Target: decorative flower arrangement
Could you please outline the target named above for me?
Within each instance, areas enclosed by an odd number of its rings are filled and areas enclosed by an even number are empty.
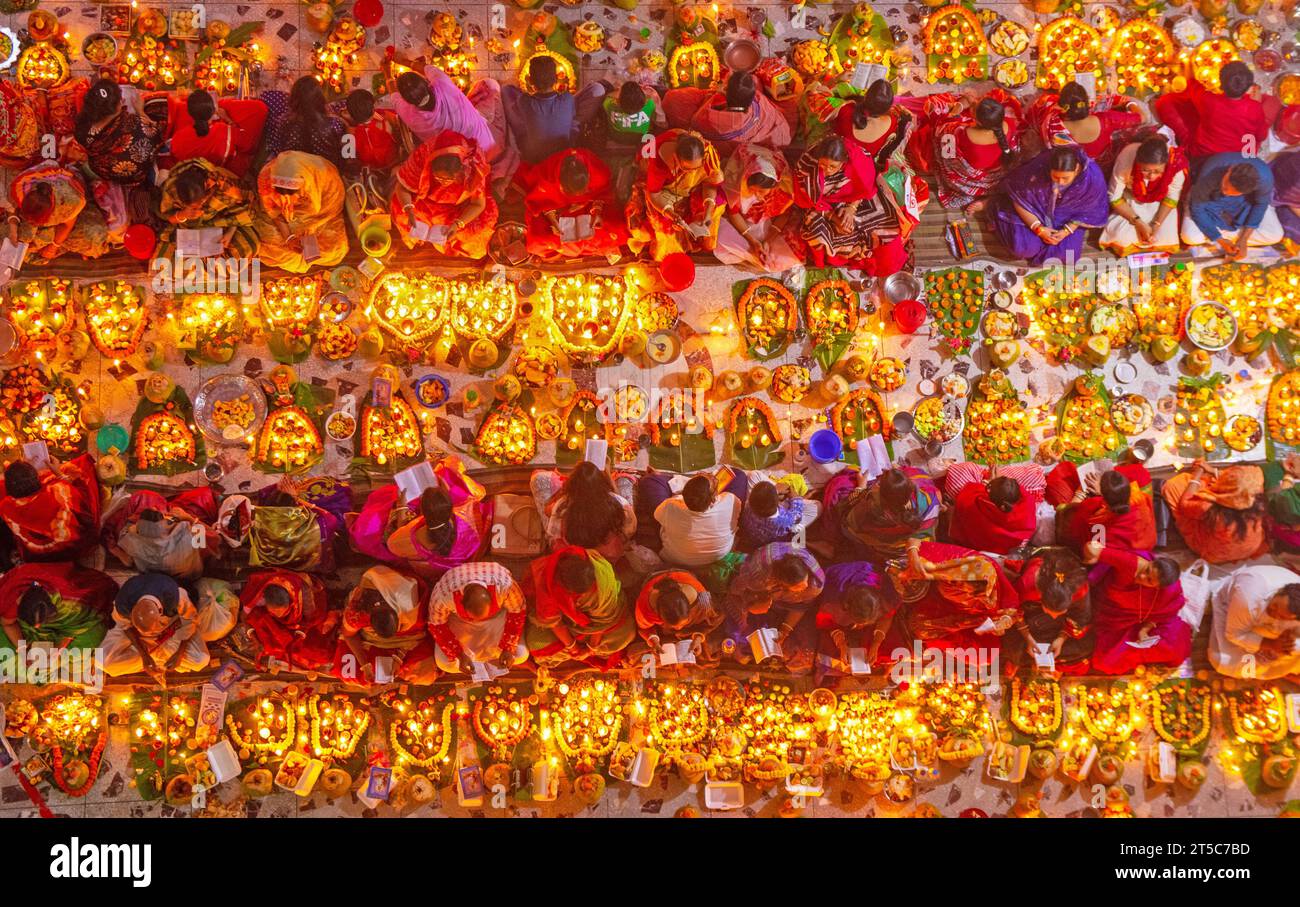
[[[895,705],[885,694],[876,692],[854,692],[839,696],[832,726],[839,747],[834,760],[851,777],[870,782],[884,782],[892,773],[890,758],[890,742],[895,726]]]
[[[1076,713],[1087,736],[1104,749],[1113,750],[1124,747],[1132,742],[1135,732],[1141,724],[1140,713],[1127,683],[1122,681],[1115,681],[1108,684],[1089,686],[1081,684],[1074,690],[1077,701]]]
[[[805,323],[811,340],[815,347],[814,354],[825,370],[829,369],[848,346],[858,323],[858,297],[846,280],[835,278],[816,281],[808,290],[803,301]]]
[[[147,416],[140,422],[136,437],[136,465],[139,470],[152,470],[166,467],[170,464],[194,464],[197,456],[195,435],[185,421],[172,411],[164,410]]]
[[[141,289],[125,280],[96,282],[84,288],[82,298],[88,332],[92,341],[103,356],[110,358],[124,358],[134,353],[145,331],[147,323],[144,295]]]
[[[771,781],[785,778],[790,770],[788,760],[791,745],[812,746],[815,742],[815,712],[809,707],[806,694],[793,692],[790,687],[783,684],[766,685],[756,683],[751,685],[737,726],[748,742],[744,757],[746,777],[753,781]]]
[[[26,441],[44,440],[51,452],[60,455],[71,455],[85,451],[86,436],[80,420],[81,402],[70,381],[61,380],[56,377],[52,381],[49,393],[53,403],[51,408],[42,407],[31,411],[22,419],[22,433]]]
[[[129,782],[144,799],[154,799],[162,795],[170,779],[183,772],[185,761],[203,747],[196,735],[196,720],[198,701],[192,697],[154,692],[148,695],[148,702],[131,714],[128,735],[134,777]]]
[[[1000,370],[994,370],[978,382],[966,408],[963,436],[965,456],[970,461],[991,465],[1020,462],[1029,456],[1030,430],[1028,417],[1023,404],[1007,376]]]
[[[1049,351],[1063,364],[1078,356],[1088,331],[1088,317],[1097,300],[1091,293],[1083,275],[1079,275],[1079,282],[1071,286],[1057,286],[1048,271],[1025,278],[1020,301],[1030,310],[1035,328],[1041,335]]]
[[[1269,437],[1276,443],[1291,445],[1300,445],[1300,369],[1294,369],[1277,376],[1271,385],[1266,405],[1266,421]]]
[[[174,89],[184,83],[189,76],[187,55],[182,42],[144,32],[138,21],[135,31],[127,40],[118,61],[117,72],[119,82],[139,87],[146,91]]]
[[[1228,63],[1240,60],[1240,55],[1234,44],[1226,38],[1214,37],[1201,43],[1190,53],[1190,70],[1192,75],[1201,86],[1214,93],[1220,90],[1219,74],[1222,67]],[[1183,58],[1187,59],[1187,52],[1183,51]]]
[[[959,83],[968,80],[980,80],[988,78],[987,66],[988,44],[982,28],[973,12],[962,5],[952,4],[930,13],[921,35],[923,47],[928,58],[929,82],[945,80]]]
[[[449,310],[449,282],[440,276],[428,273],[413,276],[398,272],[388,272],[375,283],[371,293],[369,312],[383,331],[401,343],[414,347],[425,345],[441,332]]]
[[[709,732],[711,722],[706,695],[700,686],[689,684],[665,684],[654,688],[648,711],[648,718],[650,733],[646,744],[670,751],[678,751],[702,742]]]
[[[371,458],[380,466],[395,464],[403,460],[418,457],[423,451],[423,437],[419,421],[409,403],[400,395],[394,393],[389,407],[385,408],[369,405],[365,407],[362,418],[360,457]]]
[[[334,693],[329,695],[312,694],[308,700],[307,709],[310,720],[310,735],[311,753],[317,758],[327,761],[345,761],[353,756],[371,722],[370,712],[364,707],[364,701],[359,703],[345,693]]]
[[[942,271],[931,271],[926,274],[926,298],[940,335],[957,355],[964,354],[971,346],[985,303],[985,285],[983,271],[954,268]]]
[[[530,462],[536,455],[536,436],[533,425],[527,414],[519,407],[510,403],[495,408],[483,422],[475,438],[475,448],[477,456],[485,464],[502,466],[509,465],[520,465]]]
[[[271,758],[280,759],[296,744],[297,713],[294,691],[286,690],[284,696],[270,695],[256,698],[235,706],[226,714],[226,725],[232,745],[239,751],[239,758],[243,761],[256,756],[258,764],[265,765]]]
[[[1207,739],[1211,731],[1212,695],[1207,684],[1190,680],[1170,679],[1156,686],[1151,694],[1152,706],[1152,723],[1159,738],[1183,750],[1194,750]]]
[[[450,324],[456,335],[463,340],[472,341],[483,338],[495,341],[501,340],[513,327],[518,316],[518,300],[514,285],[506,281],[459,279],[448,282],[451,309]]]
[[[1175,74],[1176,53],[1171,36],[1160,24],[1149,18],[1144,17],[1131,20],[1120,27],[1113,37],[1109,53],[1109,61],[1115,72],[1119,92],[1142,95],[1150,92],[1159,93],[1164,91]]]
[[[721,64],[715,47],[708,40],[690,43],[683,43],[674,48],[668,59],[667,70],[671,87],[692,87],[708,89],[714,87],[721,77]]]
[[[1060,685],[1055,681],[1034,677],[1025,682],[1015,676],[1012,681],[1010,700],[1010,720],[1014,727],[1027,736],[1037,738],[1053,737],[1061,728],[1063,717],[1062,695]]]
[[[19,84],[26,88],[53,90],[68,80],[70,73],[70,68],[66,52],[54,43],[42,41],[30,45],[20,53],[17,64],[16,75]]]
[[[1076,380],[1074,387],[1062,403],[1059,424],[1059,434],[1064,456],[1077,461],[1087,461],[1111,456],[1119,450],[1121,439],[1111,415],[1112,400],[1098,375],[1085,375]]]
[[[321,294],[321,285],[318,276],[293,276],[264,281],[259,302],[260,313],[266,327],[273,330],[296,330],[302,333],[314,325],[318,317]]]
[[[69,280],[58,278],[50,278],[43,280],[32,280],[21,284],[20,288],[11,289],[8,303],[3,312],[11,321],[22,339],[24,346],[38,351],[53,349],[59,336],[72,318],[74,312],[75,292]]]
[[[1232,733],[1245,743],[1268,744],[1278,743],[1286,739],[1288,728],[1285,699],[1276,687],[1252,686],[1231,691],[1226,694]]]
[[[754,447],[769,447],[782,441],[776,418],[767,404],[757,398],[747,397],[736,401],[729,407],[727,429],[733,446],[747,450]]]
[[[298,406],[288,406],[274,410],[264,422],[258,440],[255,459],[259,463],[274,469],[292,470],[306,467],[324,452],[322,438],[314,422],[303,408]]]
[[[55,694],[41,707],[41,720],[34,733],[51,745],[53,779],[57,787],[70,797],[86,796],[98,775],[102,755],[107,742],[107,730],[102,721],[104,702],[102,698],[93,694],[75,692]]]
[[[541,284],[543,314],[553,340],[568,355],[583,361],[599,361],[618,349],[635,307],[635,299],[622,276],[568,275],[546,277]]]
[[[428,697],[417,702],[408,697],[395,695],[385,700],[395,711],[390,721],[388,739],[392,758],[398,767],[428,769],[447,760],[453,739],[452,722],[454,706],[443,696]]]
[[[1227,420],[1218,388],[1222,381],[1223,375],[1214,375],[1207,379],[1179,378],[1174,418],[1176,449],[1181,456],[1191,459],[1200,457],[1215,459],[1216,452],[1226,452],[1223,439],[1223,430]]]
[[[1080,73],[1092,73],[1100,80],[1104,75],[1101,34],[1094,27],[1075,16],[1063,16],[1052,21],[1040,32],[1037,83],[1038,88],[1058,91]]]
[[[317,72],[316,78],[323,83],[328,92],[341,93],[347,85],[348,69],[357,63],[357,55],[366,43],[366,30],[354,19],[344,15],[335,21],[325,41],[314,46],[312,53],[312,63]]]
[[[856,441],[878,434],[889,436],[884,417],[885,409],[880,397],[873,389],[864,387],[854,390],[831,409],[831,428],[839,435],[846,445],[853,445]]]
[[[749,281],[737,300],[737,319],[746,343],[753,355],[759,358],[771,358],[783,351],[798,326],[798,309],[793,293],[779,281],[763,277]]]
[[[532,731],[532,705],[527,696],[514,688],[494,686],[488,689],[485,695],[474,703],[472,714],[472,725],[476,735],[493,753],[493,757],[499,761],[509,761],[514,750]]]
[[[551,711],[555,741],[564,755],[575,762],[575,769],[581,771],[580,766],[594,766],[595,761],[611,752],[618,741],[623,722],[622,703],[619,697],[617,681],[584,678],[571,684],[562,684],[557,688],[561,696]]]

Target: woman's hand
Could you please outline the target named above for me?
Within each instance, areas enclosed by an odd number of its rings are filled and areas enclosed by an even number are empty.
[[[1140,245],[1149,245],[1154,235],[1154,228],[1141,218],[1135,218],[1133,224]]]

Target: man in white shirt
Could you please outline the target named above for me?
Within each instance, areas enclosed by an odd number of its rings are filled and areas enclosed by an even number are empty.
[[[1270,565],[1240,567],[1216,589],[1213,595],[1213,630],[1210,643],[1210,659],[1216,670],[1227,675],[1255,679],[1273,679],[1300,672],[1300,652],[1297,648],[1297,640],[1300,635],[1300,576],[1285,568]]]
[[[662,544],[661,556],[669,563],[687,567],[701,567],[714,563],[733,550],[743,502],[742,498],[728,490],[715,493],[715,479],[709,476],[697,474],[687,482],[680,496],[666,499],[654,509],[654,518],[659,525]]]

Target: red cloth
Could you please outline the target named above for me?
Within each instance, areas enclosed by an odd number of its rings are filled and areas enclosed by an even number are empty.
[[[1155,101],[1154,110],[1159,119],[1174,131],[1180,146],[1185,147],[1190,158],[1197,159],[1224,152],[1243,153],[1243,136],[1254,135],[1257,148],[1261,146],[1269,131],[1269,121],[1262,103],[1248,95],[1235,99],[1207,90],[1193,79],[1185,92],[1164,95]]]
[[[525,211],[527,227],[526,244],[529,253],[544,258],[575,258],[616,254],[627,238],[627,230],[622,212],[615,199],[609,167],[594,153],[586,149],[576,148],[557,152],[522,173],[520,178],[525,190]],[[594,224],[591,237],[564,244],[545,215],[550,212],[559,217],[589,216],[598,205],[600,209],[599,221]],[[560,176],[564,162],[570,157],[576,157],[585,164],[589,175],[588,190],[578,195],[567,195],[561,187]]]
[[[245,583],[240,596],[243,619],[263,648],[263,654],[305,670],[319,670],[331,664],[334,658],[336,642],[333,633],[326,634],[321,628],[329,614],[327,593],[320,579],[312,575],[279,569],[254,572]],[[285,587],[293,600],[290,612],[283,620],[272,615],[261,601],[266,588],[273,584]]]
[[[394,134],[396,122],[393,112],[377,110],[368,122],[349,127],[349,133],[354,137],[356,145],[356,162],[363,167],[388,171],[400,161],[400,148]]]
[[[187,489],[167,498],[155,491],[143,490],[133,492],[126,503],[116,508],[105,518],[101,536],[110,547],[115,543],[122,530],[145,510],[153,509],[165,514],[177,509],[194,520],[211,527],[216,525],[219,509],[215,494],[209,485],[201,488]]]
[[[1093,112],[1099,121],[1100,127],[1098,137],[1091,142],[1081,145],[1088,156],[1095,160],[1103,160],[1107,158],[1117,133],[1137,127],[1142,121],[1141,115],[1125,110],[1112,109]]]
[[[1142,490],[1151,483],[1147,469],[1138,464],[1125,464],[1115,468],[1130,481],[1130,508],[1126,514],[1113,513],[1099,495],[1091,496],[1076,504],[1068,504],[1080,487],[1077,470],[1073,463],[1061,462],[1048,475],[1047,501],[1056,506],[1067,505],[1058,513],[1057,536],[1059,542],[1081,550],[1092,537],[1093,526],[1106,526],[1106,545],[1133,551],[1150,551],[1156,546],[1156,531],[1153,506],[1150,497]]]
[[[567,546],[556,549],[550,556],[535,559],[530,566],[531,591],[534,597],[535,611],[539,620],[552,623],[561,614],[578,627],[586,627],[591,621],[591,617],[577,607],[578,595],[571,592],[562,585],[556,575],[560,559],[567,555],[587,556],[586,549],[576,546]]]
[[[1175,146],[1169,149],[1169,160],[1161,176],[1151,184],[1147,184],[1141,177],[1139,166],[1134,165],[1130,179],[1130,191],[1136,201],[1143,204],[1159,203],[1168,196],[1169,187],[1175,176],[1188,170],[1187,156],[1182,148]]]
[[[1100,582],[1093,582],[1093,621],[1095,648],[1091,663],[1094,671],[1105,674],[1130,674],[1139,666],[1151,664],[1181,664],[1191,651],[1191,627],[1177,616],[1185,601],[1180,582],[1163,588],[1143,587],[1134,580],[1140,557],[1132,552],[1108,547],[1102,551],[1100,564],[1109,569]],[[1135,640],[1142,624],[1154,624],[1151,633],[1160,637],[1159,642],[1148,648],[1134,648],[1127,641]]]
[[[233,121],[233,125],[214,118],[210,121],[207,135],[199,137],[194,129],[193,120],[186,107],[186,97],[173,93],[168,100],[168,126],[171,142],[171,159],[175,162],[196,158],[203,158],[240,176],[249,171],[254,157],[262,142],[265,123],[269,112],[265,103],[256,99],[219,99],[217,105]]]
[[[26,560],[55,560],[74,559],[96,544],[98,537],[100,506],[99,484],[90,455],[83,455],[62,465],[60,475],[50,470],[43,471],[39,477],[43,488],[34,495],[20,500],[7,496],[0,497],[0,516],[11,529]]]
[[[107,574],[69,562],[42,564],[20,564],[0,577],[0,619],[17,620],[20,598],[31,586],[38,584],[64,599],[80,603],[85,609],[96,612],[107,618],[112,614],[114,600],[119,585]]]
[[[1014,612],[1019,617],[1019,598],[1012,584],[997,561],[967,547],[943,543],[923,541],[920,546],[920,557],[934,564],[970,557],[983,558],[993,565],[997,577],[996,602],[994,608],[980,608],[974,600],[959,604],[943,595],[938,582],[931,582],[926,592],[919,600],[903,605],[902,609],[914,634],[920,635],[928,647],[947,648],[958,646],[988,646],[997,644],[997,636],[972,633],[987,619],[995,619],[1007,612]],[[918,633],[917,627],[930,627],[933,635],[926,637]]]
[[[1009,513],[1005,513],[990,499],[986,485],[978,482],[963,486],[952,504],[948,533],[952,542],[979,550],[1005,554],[1025,543],[1032,536],[1036,526],[1036,505],[1030,497],[1023,495]]]

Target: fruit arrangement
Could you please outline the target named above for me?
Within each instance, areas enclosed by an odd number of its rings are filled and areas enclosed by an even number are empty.
[[[869,372],[869,380],[879,391],[886,393],[900,389],[906,382],[906,366],[902,359],[895,357],[880,357],[872,365]]]
[[[989,46],[979,22],[973,13],[964,6],[953,4],[931,12],[922,31],[922,44],[928,59],[928,79],[931,83],[941,80],[960,82],[987,78],[987,58]]]
[[[993,370],[978,382],[975,392],[967,404],[963,437],[965,457],[969,461],[991,465],[1023,461],[1029,457],[1030,429],[1027,414],[1023,404],[1006,374],[1000,370]]]
[[[584,20],[576,25],[573,30],[573,47],[581,53],[595,53],[604,45],[606,36],[603,28],[593,20]]]
[[[409,403],[401,395],[394,394],[388,407],[366,406],[361,421],[361,442],[359,454],[364,458],[372,458],[377,465],[384,466],[420,456],[424,448],[420,423]]]
[[[763,359],[774,357],[784,350],[798,325],[798,316],[796,302],[790,290],[778,281],[768,278],[758,278],[748,282],[737,300],[737,317],[745,342],[754,356]]]
[[[493,465],[521,465],[530,461],[536,454],[536,437],[532,423],[524,411],[516,405],[503,405],[493,410],[482,423],[475,439],[475,446],[478,458],[485,463]]]
[[[1121,26],[1112,37],[1109,60],[1116,74],[1118,92],[1138,95],[1163,92],[1175,74],[1175,49],[1169,33],[1156,22],[1148,18],[1136,18]]]
[[[183,463],[194,464],[196,457],[196,442],[194,434],[182,418],[169,411],[160,411],[147,416],[140,422],[135,443],[136,465],[139,470],[152,470]]]
[[[921,400],[913,410],[914,422],[913,431],[925,441],[943,444],[953,440],[963,431],[963,416],[955,403],[944,397],[936,395]]]
[[[1181,378],[1178,385],[1174,419],[1176,435],[1176,450],[1179,456],[1188,459],[1202,458],[1214,459],[1226,453],[1222,436],[1226,419],[1218,389],[1222,376],[1216,375],[1208,379]]]
[[[6,413],[25,414],[33,411],[44,405],[46,395],[50,391],[47,376],[38,368],[24,363],[7,370],[0,382],[0,405]]]
[[[989,38],[990,45],[995,52],[1005,57],[1015,57],[1027,50],[1030,44],[1030,36],[1023,26],[1011,19],[1002,19],[994,29]]]
[[[1095,28],[1077,17],[1067,15],[1055,19],[1042,30],[1039,36],[1038,73],[1036,83],[1039,88],[1057,91],[1081,73],[1092,73],[1101,81],[1104,72],[1101,35]]]
[[[1154,419],[1154,411],[1149,401],[1141,394],[1129,393],[1114,398],[1110,410],[1111,419],[1117,429],[1128,437],[1139,434],[1149,429]]]
[[[834,407],[831,412],[831,427],[840,437],[849,448],[859,440],[878,434],[887,435],[884,416],[885,409],[879,395],[871,388],[860,388],[853,391]]]
[[[1223,438],[1226,444],[1233,450],[1239,452],[1247,452],[1255,448],[1263,438],[1263,428],[1258,419],[1253,416],[1243,414],[1239,414],[1230,419],[1223,432]]]
[[[996,64],[994,68],[994,79],[1001,86],[1008,89],[1016,89],[1026,84],[1030,79],[1028,66],[1023,60],[1015,59],[1005,59]]]
[[[322,326],[316,336],[318,350],[321,356],[328,360],[341,360],[347,358],[355,353],[359,344],[359,338],[356,332],[345,324],[329,323]]]
[[[558,377],[560,369],[559,359],[549,347],[537,345],[523,347],[517,355],[513,365],[512,371],[526,387],[536,389],[547,387]]]
[[[1293,369],[1276,377],[1270,388],[1266,406],[1266,423],[1270,440],[1277,444],[1292,446],[1300,446],[1300,369]]]
[[[1188,339],[1203,350],[1214,351],[1226,348],[1235,339],[1237,332],[1236,320],[1232,312],[1227,306],[1214,302],[1203,302],[1195,304],[1188,312],[1185,321],[1185,326]]]
[[[940,334],[952,350],[958,354],[964,353],[972,345],[976,327],[980,322],[985,302],[984,272],[955,268],[942,271],[930,271],[925,275],[926,298]]]
[[[811,385],[811,376],[808,368],[795,364],[783,364],[778,366],[773,370],[771,383],[769,391],[773,398],[781,402],[792,404],[797,403],[805,397]]]
[[[1121,437],[1110,415],[1112,400],[1098,375],[1083,375],[1078,378],[1071,393],[1067,395],[1061,407],[1058,432],[1063,456],[1075,461],[1089,461],[1114,455],[1120,447]]]
[[[279,408],[269,415],[262,427],[258,441],[255,460],[259,463],[270,468],[292,470],[306,467],[323,453],[323,442],[315,424],[303,408],[296,406]]]
[[[1096,306],[1088,316],[1088,327],[1091,336],[1105,336],[1110,350],[1118,350],[1128,345],[1137,333],[1137,321],[1133,310],[1126,305],[1118,303],[1103,303]]]
[[[830,46],[819,40],[804,40],[795,44],[791,52],[791,62],[800,75],[810,80],[817,80],[828,74],[835,61]]]

